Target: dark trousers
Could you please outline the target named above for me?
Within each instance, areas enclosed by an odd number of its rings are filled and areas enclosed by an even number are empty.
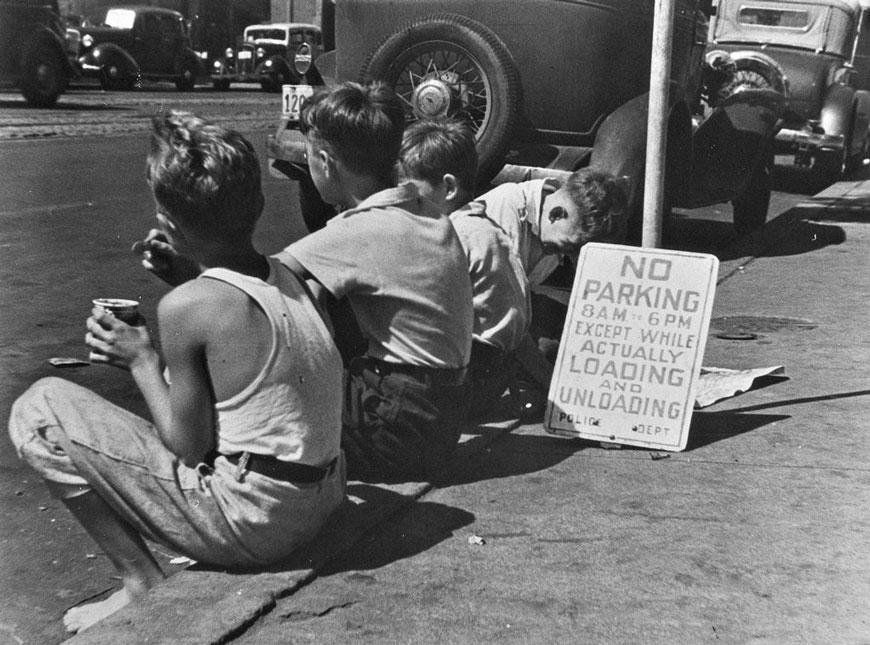
[[[456,448],[467,416],[471,393],[471,384],[460,370],[441,370],[389,364],[366,356],[353,359],[347,372],[343,417],[342,446],[346,457],[348,479],[368,481],[397,481],[418,477],[430,477],[443,467]]]
[[[473,341],[469,369],[473,392],[469,415],[469,419],[478,420],[491,413],[493,409],[512,382],[516,379],[518,370],[518,363],[513,352],[504,352],[494,346],[475,341]]]
[[[555,363],[559,345],[567,315],[568,307],[564,304],[544,295],[531,293],[531,310],[532,314],[529,334],[537,343],[542,352],[551,362]]]

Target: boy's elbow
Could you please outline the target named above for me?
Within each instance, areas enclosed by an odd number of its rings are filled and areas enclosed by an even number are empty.
[[[200,450],[195,452],[187,452],[180,454],[176,453],[180,463],[184,465],[185,467],[193,469],[206,460],[206,453],[202,453]]]

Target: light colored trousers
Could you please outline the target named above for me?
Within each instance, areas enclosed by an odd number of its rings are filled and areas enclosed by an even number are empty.
[[[111,403],[87,389],[54,376],[36,381],[13,405],[8,429],[18,454],[46,480],[56,496],[67,497],[92,489],[142,535],[197,561],[224,566],[254,566],[268,564],[281,559],[312,538],[343,500],[346,481],[343,457],[329,476],[314,484],[299,484],[277,480],[252,472],[242,472],[222,456],[211,466],[186,467],[165,447],[151,423]]]

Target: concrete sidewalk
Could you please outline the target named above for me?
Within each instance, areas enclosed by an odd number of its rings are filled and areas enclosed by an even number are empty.
[[[776,218],[759,234],[742,239],[722,260],[704,366],[739,368],[784,365],[787,377],[695,412],[686,451],[663,455],[635,448],[607,449],[597,444],[547,435],[539,425],[519,426],[510,418],[471,429],[453,466],[437,480],[388,487],[351,483],[345,508],[316,544],[278,570],[245,575],[191,568],[177,574],[140,601],[70,640],[71,644],[162,643],[416,642],[763,643],[870,643],[870,443],[866,413],[870,392],[866,369],[870,353],[870,180],[840,183]],[[755,334],[754,340],[728,340],[716,334],[735,331]]]

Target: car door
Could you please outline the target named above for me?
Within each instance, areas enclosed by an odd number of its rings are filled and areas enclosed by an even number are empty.
[[[161,42],[159,18],[156,14],[148,12],[141,12],[137,16],[134,26],[134,35],[131,53],[138,64],[142,73],[147,74],[153,74],[162,72],[161,59],[163,55],[161,51]]]

